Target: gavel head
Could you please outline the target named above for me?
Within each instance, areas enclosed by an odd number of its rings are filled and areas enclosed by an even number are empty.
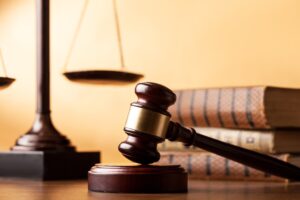
[[[127,120],[124,129],[128,136],[126,140],[119,145],[119,150],[125,157],[134,162],[142,164],[149,164],[158,161],[161,156],[157,150],[157,144],[165,140],[171,115],[167,110],[169,106],[175,103],[176,99],[176,96],[170,89],[155,83],[148,82],[136,84],[135,92],[138,97],[138,101],[131,103],[131,104]]]

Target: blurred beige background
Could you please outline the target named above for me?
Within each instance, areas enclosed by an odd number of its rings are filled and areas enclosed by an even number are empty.
[[[300,1],[296,0],[132,0],[118,0],[118,5],[127,69],[145,74],[143,81],[155,81],[166,85],[173,89],[185,88],[256,85],[271,85],[293,87],[300,87]],[[65,59],[83,4],[83,0],[51,0],[51,40],[52,109],[54,123],[61,132],[69,137],[79,150],[102,150],[104,162],[121,162],[125,161],[117,150],[117,146],[125,136],[122,130],[130,103],[135,100],[134,85],[124,86],[100,86],[76,84],[65,79],[62,75]],[[9,75],[14,77],[18,80],[9,88],[0,92],[0,150],[6,150],[14,144],[16,138],[25,133],[30,127],[34,118],[35,100],[35,0],[0,0],[0,47],[3,52]],[[90,0],[90,4],[71,59],[68,69],[116,69],[119,65],[117,42],[111,0]]]

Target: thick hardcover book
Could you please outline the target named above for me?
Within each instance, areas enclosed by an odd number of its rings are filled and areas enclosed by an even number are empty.
[[[255,129],[265,129],[289,127],[300,127],[300,89],[294,89],[271,87],[242,87],[238,88],[216,88],[206,89],[184,90],[176,91],[177,97],[177,101],[175,105],[170,108],[172,119],[181,123],[187,126],[216,127]]]
[[[236,162],[222,157],[217,155],[205,152],[161,152],[161,159],[156,164],[178,164],[185,168],[188,173],[190,178],[199,179],[225,180],[238,180],[261,181],[285,181],[286,179],[268,174],[244,165],[240,164]],[[279,159],[289,162],[298,166],[300,165],[300,156],[295,156],[288,154],[283,154],[275,156]]]
[[[223,128],[201,128],[198,127],[194,128],[197,132],[209,137],[225,142],[245,148],[263,153],[271,154],[278,153],[300,153],[300,130],[270,130],[266,131],[248,130],[227,129]],[[184,146],[184,144],[177,142],[171,142],[167,140],[159,145],[159,151],[172,150],[193,150],[197,151],[202,149],[191,146],[189,147]]]

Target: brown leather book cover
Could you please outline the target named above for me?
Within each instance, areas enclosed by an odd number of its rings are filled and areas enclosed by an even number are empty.
[[[300,129],[295,129],[291,130],[287,129],[271,130],[254,130],[238,129],[218,128],[194,127],[196,132],[209,137],[231,144],[255,151],[268,154],[296,153],[300,153]],[[164,142],[159,144],[158,147],[160,151],[168,151],[172,150],[183,151],[205,151],[201,149],[193,146],[186,146],[182,143],[173,141],[165,140]]]
[[[172,116],[172,120],[182,123],[183,125],[197,127],[219,127],[232,128],[255,129],[270,129],[276,127],[300,127],[300,100],[300,90],[296,89],[269,87],[260,86],[262,87],[249,87],[227,88],[196,89],[190,90],[180,90],[176,91],[177,101],[175,105],[171,106],[169,110]]]
[[[198,179],[215,180],[238,180],[261,181],[285,181],[286,179],[268,174],[264,172],[260,171],[236,162],[214,154],[206,152],[182,152],[171,151],[167,152],[161,152],[161,158],[158,162],[158,164],[178,164],[185,168],[188,173],[190,178]],[[285,161],[289,161],[289,154],[282,154],[275,157]]]

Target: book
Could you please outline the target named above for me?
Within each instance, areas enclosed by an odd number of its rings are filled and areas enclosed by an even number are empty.
[[[262,153],[272,154],[279,153],[300,153],[300,129],[288,130],[290,129],[259,131],[261,130],[240,130],[236,129],[214,128],[204,128],[196,127],[195,130],[199,133],[206,136],[225,142]],[[158,146],[159,151],[172,150],[202,150],[199,148],[191,146],[187,147],[183,143],[177,142],[166,141],[162,143]]]
[[[161,159],[155,164],[177,164],[182,166],[188,173],[190,178],[194,179],[215,180],[238,180],[261,181],[286,181],[286,179],[280,177],[274,176],[269,174],[255,169],[236,162],[214,154],[206,152],[176,152],[171,151],[167,152],[161,152]],[[289,154],[282,154],[274,156],[275,157],[298,166],[300,165],[300,156],[293,155]]]
[[[171,106],[169,110],[172,116],[172,120],[176,121],[187,126],[200,127],[220,127],[231,128],[254,129],[269,129],[273,128],[300,127],[300,89],[294,89],[263,86],[258,87],[218,88],[205,89],[183,90],[175,91],[177,97],[177,101],[175,105]]]

